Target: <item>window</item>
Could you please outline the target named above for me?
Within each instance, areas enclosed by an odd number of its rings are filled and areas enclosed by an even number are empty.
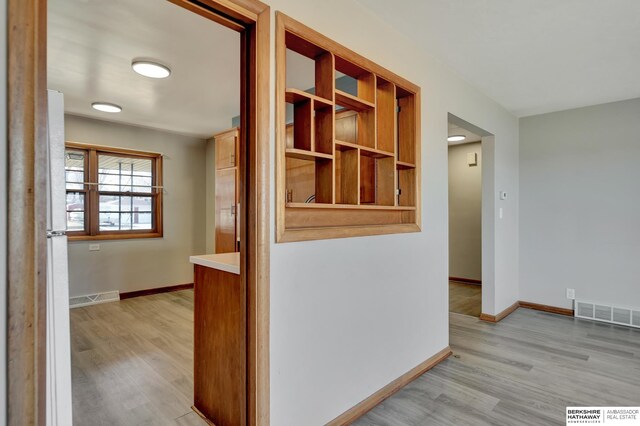
[[[70,239],[110,239],[162,237],[162,158],[160,154],[72,143],[67,143],[65,155],[67,230]]]

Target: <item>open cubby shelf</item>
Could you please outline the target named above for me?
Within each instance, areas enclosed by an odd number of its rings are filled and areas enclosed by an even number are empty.
[[[277,18],[277,67],[278,173],[277,238],[279,242],[416,231],[420,230],[420,122],[420,88],[279,12]],[[313,81],[306,90],[286,87],[287,73],[296,73],[294,69],[286,69],[287,48],[313,62]],[[309,81],[292,78],[296,86],[303,86],[299,81]],[[335,86],[338,77],[341,89]]]

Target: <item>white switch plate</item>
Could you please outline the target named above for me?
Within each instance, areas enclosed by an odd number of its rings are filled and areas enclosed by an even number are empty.
[[[99,251],[100,249],[100,244],[90,244],[89,247],[89,251]]]
[[[566,291],[566,298],[569,299],[574,300],[575,298],[575,289],[567,288]]]

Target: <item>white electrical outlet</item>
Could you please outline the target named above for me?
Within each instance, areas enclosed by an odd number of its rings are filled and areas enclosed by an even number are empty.
[[[100,249],[100,244],[90,244],[89,247],[89,251],[99,251]]]
[[[566,291],[566,298],[569,299],[574,300],[575,298],[575,289],[567,288]]]

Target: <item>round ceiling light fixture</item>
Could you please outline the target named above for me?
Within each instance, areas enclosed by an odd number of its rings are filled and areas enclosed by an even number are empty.
[[[169,77],[172,71],[166,66],[159,63],[147,60],[134,60],[131,65],[134,71],[139,74],[146,77],[158,79],[161,79]]]
[[[90,105],[95,109],[102,112],[113,113],[118,113],[122,111],[122,107],[118,105],[112,103],[102,102],[94,102]]]
[[[446,139],[450,142],[457,142],[464,141],[466,138],[466,136],[462,135],[453,135],[451,136],[450,136]]]

